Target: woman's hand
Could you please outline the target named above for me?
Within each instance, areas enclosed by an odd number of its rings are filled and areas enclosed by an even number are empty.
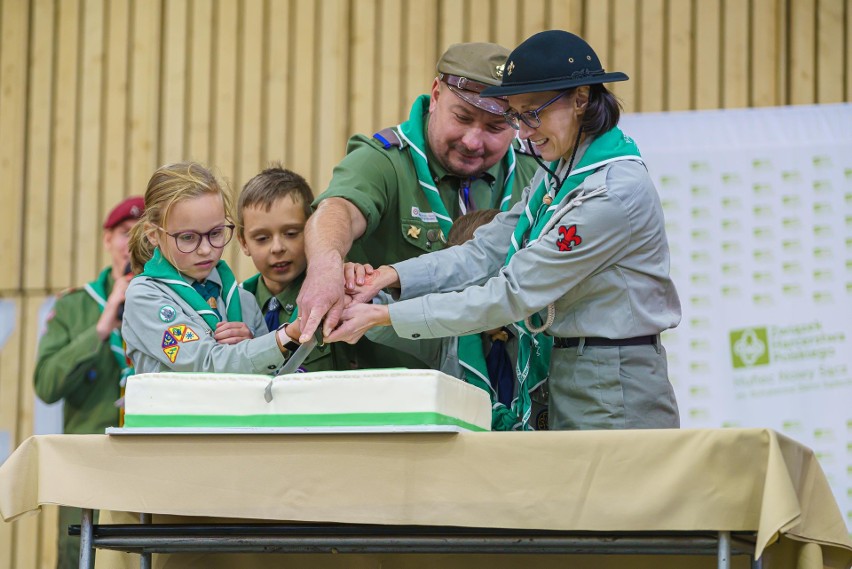
[[[252,339],[253,336],[247,325],[243,322],[218,322],[213,337],[218,343],[223,344],[233,345],[245,340]]]
[[[375,269],[369,264],[365,264],[350,262],[346,262],[344,265],[344,287],[347,292],[355,290],[356,286],[363,286],[365,283],[367,278],[375,272]]]
[[[341,341],[352,344],[356,343],[370,328],[377,326],[391,326],[388,307],[384,305],[353,303],[343,311],[339,326],[324,340],[328,343]]]

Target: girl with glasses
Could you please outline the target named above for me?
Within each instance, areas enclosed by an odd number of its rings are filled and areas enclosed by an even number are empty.
[[[536,153],[540,167],[519,203],[478,230],[474,239],[462,245],[378,269],[367,276],[365,289],[353,293],[355,300],[368,299],[378,287],[399,286],[401,301],[388,306],[354,304],[344,311],[342,325],[327,339],[352,341],[373,325],[390,325],[402,338],[420,339],[476,333],[511,323],[518,339],[516,378],[519,387],[510,407],[526,430],[532,427],[530,390],[546,380],[549,393],[549,428],[558,429],[670,428],[679,426],[679,417],[660,333],[680,323],[680,302],[669,272],[669,252],[661,203],[635,143],[618,129],[619,104],[603,83],[627,80],[626,74],[605,71],[593,49],[581,38],[566,31],[550,30],[529,37],[508,56],[500,86],[485,88],[483,96],[508,97],[509,108],[503,116]]]
[[[126,344],[126,351],[138,373],[167,371],[274,373],[298,345],[292,338],[298,338],[298,323],[269,332],[257,304],[251,294],[239,287],[232,271],[221,257],[224,249],[233,236],[231,199],[210,171],[195,163],[179,163],[161,167],[151,177],[145,195],[145,213],[131,231],[130,246],[131,262],[135,272],[141,272],[131,283],[127,291],[122,331]]]

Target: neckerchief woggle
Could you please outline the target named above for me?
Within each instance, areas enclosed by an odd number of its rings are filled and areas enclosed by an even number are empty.
[[[127,377],[134,374],[134,370],[131,363],[127,357],[125,352],[123,340],[121,335],[119,329],[114,329],[110,332],[109,341],[110,349],[118,364],[120,371],[120,385],[123,386]],[[113,268],[109,267],[101,272],[95,281],[86,284],[83,288],[97,303],[101,313],[103,313],[107,300],[108,295],[106,291],[109,276]]]
[[[408,121],[401,123],[397,128],[400,137],[407,143],[419,184],[432,210],[435,214],[444,237],[448,235],[453,222],[432,179],[425,148],[424,116],[429,112],[430,95],[422,95],[413,103]],[[458,337],[458,352],[460,363],[464,371],[466,381],[483,389],[491,395],[492,407],[492,430],[511,430],[521,424],[504,405],[497,400],[496,390],[492,389],[488,375],[479,334]],[[510,207],[516,164],[514,148],[510,145],[503,161],[507,172],[499,209],[506,212]]]
[[[161,253],[159,248],[155,248],[153,256],[145,265],[141,275],[154,279],[165,284],[203,318],[211,330],[215,331],[217,323],[221,320],[204,299],[191,285],[186,282],[177,270]],[[222,299],[225,305],[227,320],[231,322],[242,322],[242,314],[240,298],[237,283],[233,273],[224,260],[220,260],[215,267],[222,282]]]
[[[261,278],[261,273],[258,273],[253,276],[245,280],[240,286],[255,296],[257,292],[259,279]],[[298,313],[298,307],[297,305],[287,323],[292,323],[297,319]],[[277,309],[280,310],[280,307]]]
[[[427,198],[429,204],[436,216],[444,237],[448,235],[453,222],[440,196],[439,191],[433,182],[425,149],[426,145],[424,127],[424,117],[428,112],[430,101],[430,95],[421,95],[414,103],[410,112],[409,120],[398,125],[397,131],[402,139],[407,143],[410,155],[414,164],[419,184]],[[507,174],[503,186],[503,194],[501,198],[499,210],[505,211],[509,209],[512,193],[512,188],[515,176],[516,160],[514,149],[511,144],[503,159]]]
[[[549,173],[545,173],[540,183],[532,193],[513,233],[505,264],[508,265],[514,254],[522,248],[528,247],[538,241],[544,228],[551,219],[555,211],[565,206],[562,202],[592,173],[609,163],[624,160],[641,160],[637,145],[616,126],[594,139],[586,150],[580,161],[563,182],[559,191],[549,206],[543,203],[543,198],[557,182]],[[518,330],[518,357],[516,371],[518,386],[518,395],[512,403],[512,410],[521,420],[524,430],[530,430],[531,401],[530,392],[548,378],[553,338],[543,333],[532,334],[523,320],[514,324]],[[565,166],[563,158],[548,165],[551,171],[557,172]],[[537,328],[542,324],[541,316],[537,313],[530,318]]]

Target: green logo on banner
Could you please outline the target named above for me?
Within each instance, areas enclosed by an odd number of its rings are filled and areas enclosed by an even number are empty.
[[[736,369],[770,364],[767,330],[764,326],[756,328],[748,328],[736,330],[730,332],[730,342],[733,367]]]

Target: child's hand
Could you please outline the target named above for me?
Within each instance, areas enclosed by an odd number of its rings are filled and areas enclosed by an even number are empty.
[[[218,343],[223,344],[233,345],[245,340],[252,339],[253,336],[247,325],[243,322],[218,322],[214,334],[214,338]]]
[[[355,290],[356,286],[364,285],[368,276],[373,274],[374,270],[370,264],[363,264],[351,262],[346,262],[344,265],[344,286],[347,292]]]
[[[389,266],[384,265],[375,270],[369,265],[362,265],[360,271],[356,268],[345,267],[346,284],[345,285],[346,293],[354,303],[363,303],[370,302],[376,295],[380,291],[385,288],[399,288],[399,283],[398,276],[395,269]],[[354,276],[354,286],[350,285],[349,276]],[[362,277],[359,282],[358,275],[363,272]]]
[[[342,312],[340,325],[324,340],[329,343],[341,341],[352,344],[356,343],[370,328],[377,326],[391,326],[388,307],[384,305],[358,304],[352,303]]]

